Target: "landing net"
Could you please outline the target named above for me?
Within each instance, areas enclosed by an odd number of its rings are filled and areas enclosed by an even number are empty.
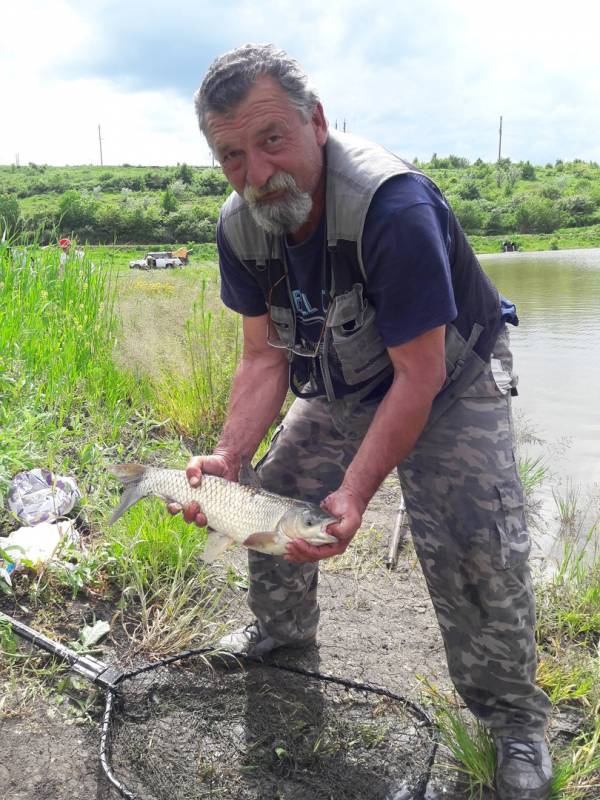
[[[207,660],[203,651],[193,651],[123,675],[115,688],[108,690],[102,732],[101,756],[106,774],[121,797],[143,800],[197,800],[208,798],[227,800],[416,800],[423,797],[436,750],[434,727],[425,712],[415,703],[386,690],[301,669],[239,656],[237,661]]]

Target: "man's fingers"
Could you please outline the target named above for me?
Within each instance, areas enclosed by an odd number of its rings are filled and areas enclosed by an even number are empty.
[[[188,463],[186,470],[186,476],[191,486],[196,488],[200,485],[202,478],[202,469],[200,457],[193,457]]]
[[[169,503],[167,504],[167,508],[168,512],[172,515],[176,515],[182,511],[182,507],[180,504],[176,503],[172,502],[174,503]]]
[[[342,540],[336,543],[315,546],[301,540],[296,540],[287,546],[284,556],[285,560],[296,563],[315,562],[343,553],[347,548],[349,542]]]
[[[199,506],[196,502],[192,502],[183,508],[183,518],[188,523],[193,523],[200,527],[206,526],[207,522],[206,516],[202,512]]]

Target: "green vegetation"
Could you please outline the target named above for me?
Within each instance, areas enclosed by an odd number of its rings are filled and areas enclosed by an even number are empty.
[[[0,227],[21,235],[28,241],[55,242],[59,235],[69,235],[87,243],[214,242],[219,207],[230,189],[220,168],[191,167],[185,164],[169,167],[96,167],[92,166],[58,167],[31,164],[27,166],[0,166]],[[496,163],[474,162],[455,156],[440,158],[435,154],[430,161],[416,164],[437,182],[452,205],[478,253],[500,252],[504,240],[514,241],[520,250],[538,250],[595,247],[600,246],[600,168],[597,163],[578,160],[540,166],[503,159]]]
[[[26,167],[0,167],[0,228],[22,236],[24,241],[35,241],[46,244],[56,241],[59,235],[73,236],[87,243],[214,242],[219,208],[230,189],[220,169],[193,168],[184,164],[176,167],[96,167],[90,166],[68,167],[31,166]]]
[[[17,471],[41,465],[75,477],[84,494],[76,522],[84,534],[84,548],[71,548],[61,555],[70,565],[61,569],[28,569],[16,576],[8,602],[27,606],[29,625],[57,638],[76,640],[78,633],[67,613],[71,601],[82,597],[111,611],[114,644],[131,653],[159,654],[211,643],[222,633],[240,576],[222,566],[207,567],[199,559],[206,533],[165,514],[161,503],[148,501],[134,508],[109,530],[105,523],[118,491],[106,468],[112,463],[134,461],[182,466],[191,452],[209,451],[221,426],[232,374],[239,352],[239,332],[234,317],[219,307],[213,244],[196,247],[195,260],[186,270],[140,273],[127,269],[128,252],[99,247],[84,259],[70,258],[61,268],[57,249],[32,246],[26,249],[0,243],[0,507],[8,481]],[[600,558],[589,551],[595,534],[590,530],[586,562],[573,545],[567,545],[561,565],[550,582],[538,586],[539,681],[553,699],[557,716],[567,710],[577,718],[577,735],[555,749],[557,768],[554,793],[555,800],[592,800],[600,791]],[[0,714],[19,713],[34,704],[36,693],[74,694],[65,666],[38,652],[26,653],[8,626],[0,626]],[[475,795],[493,780],[493,752],[485,731],[473,730],[452,701],[435,693],[431,697],[444,741]],[[356,553],[349,550],[340,564],[358,580],[368,564],[379,567],[380,539],[376,532],[357,539]],[[172,329],[175,314],[184,334],[179,354],[172,354],[168,369],[156,371],[157,345],[148,327]],[[556,502],[565,525],[578,519],[577,497],[571,492]],[[531,492],[546,475],[543,463],[532,459],[521,466]],[[76,708],[80,719],[89,715],[90,691]],[[5,511],[0,511],[0,527],[6,530],[16,527]],[[128,332],[121,322],[129,306]],[[173,312],[164,301],[173,296]],[[161,301],[144,313],[151,300]],[[171,333],[169,348],[179,339]]]

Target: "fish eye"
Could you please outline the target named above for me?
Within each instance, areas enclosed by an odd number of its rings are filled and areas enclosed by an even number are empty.
[[[308,527],[315,525],[317,521],[310,510],[306,509],[304,513],[304,524]]]

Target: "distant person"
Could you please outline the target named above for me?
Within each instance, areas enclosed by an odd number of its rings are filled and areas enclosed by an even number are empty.
[[[339,541],[318,547],[292,540],[283,558],[249,549],[249,603],[256,620],[220,642],[222,647],[259,656],[286,645],[307,646],[314,643],[319,619],[317,561],[344,553],[360,526],[365,508],[383,480],[397,466],[414,543],[441,628],[453,683],[471,711],[491,730],[498,751],[497,796],[501,800],[547,800],[553,773],[544,734],[552,704],[536,683],[535,606],[528,560],[530,541],[525,518],[523,492],[514,456],[511,413],[512,360],[506,323],[518,324],[514,305],[504,300],[482,269],[455,216],[435,183],[413,166],[378,145],[329,128],[322,104],[297,61],[271,45],[246,45],[215,59],[195,97],[199,124],[234,190],[222,207],[217,232],[223,302],[243,317],[243,355],[233,382],[230,405],[219,443],[211,455],[192,457],[186,471],[193,487],[208,473],[237,481],[241,462],[252,457],[283,405],[289,387],[296,397],[258,468],[265,489],[321,504],[338,521],[327,528]],[[207,519],[195,502],[182,509],[186,521],[205,526]],[[499,360],[505,380],[496,384],[490,359]],[[410,606],[411,597],[398,594],[397,605]]]
[[[85,255],[84,251],[79,248],[72,250],[72,241],[68,238],[61,238],[59,241],[59,245],[62,251],[60,255],[60,262],[61,268],[63,268],[69,256],[83,259]]]

